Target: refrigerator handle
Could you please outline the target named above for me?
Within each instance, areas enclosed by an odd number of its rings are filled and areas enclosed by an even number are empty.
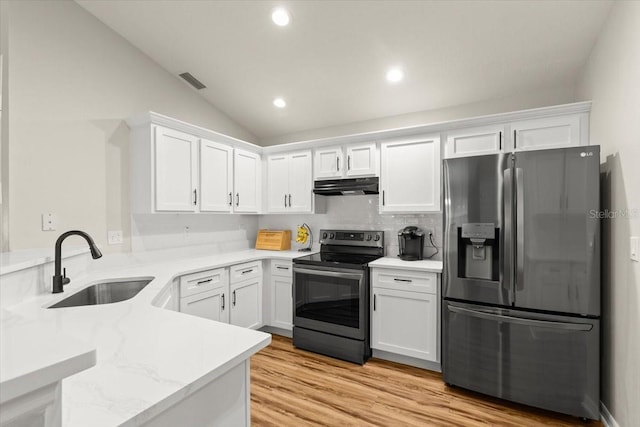
[[[594,325],[585,323],[573,323],[550,321],[541,320],[517,317],[491,313],[454,306],[448,304],[448,310],[451,312],[478,318],[496,321],[500,321],[527,326],[576,331],[591,331]]]
[[[503,170],[504,201],[504,231],[503,235],[504,247],[504,260],[503,283],[503,287],[508,289],[510,293],[514,290],[513,244],[513,188],[512,169],[511,168]]]
[[[524,287],[524,216],[525,209],[524,202],[524,185],[523,168],[515,168],[516,174],[515,178],[516,186],[516,228],[515,232],[516,238],[516,246],[515,250],[516,260],[516,273],[515,282],[517,290],[522,290]]]

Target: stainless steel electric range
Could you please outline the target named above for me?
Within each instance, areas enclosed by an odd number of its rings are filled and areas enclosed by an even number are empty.
[[[293,333],[293,343],[296,347],[357,363],[362,364],[371,356],[370,342],[369,299],[370,291],[368,263],[384,256],[384,231],[346,230],[320,230],[320,252],[293,260],[293,300],[294,304]]]

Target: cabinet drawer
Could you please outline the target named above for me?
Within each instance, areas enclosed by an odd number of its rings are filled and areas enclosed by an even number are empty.
[[[373,277],[372,286],[390,289],[436,294],[437,292],[437,273],[396,270],[394,269],[385,269],[373,268]]]
[[[226,270],[223,268],[219,268],[221,269],[209,270],[180,277],[180,297],[183,298],[187,296],[194,295],[203,292],[208,291],[227,284]]]
[[[230,282],[231,284],[250,279],[256,278],[261,276],[261,261],[254,261],[246,263],[235,265],[230,267]]]
[[[271,260],[271,275],[273,276],[292,277],[292,262],[283,260]]]

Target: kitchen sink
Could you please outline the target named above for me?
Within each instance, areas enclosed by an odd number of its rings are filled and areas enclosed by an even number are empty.
[[[73,294],[66,298],[47,308],[60,308],[91,305],[96,305],[113,303],[127,300],[133,297],[152,281],[154,277],[137,277],[139,278],[112,279],[98,282]]]

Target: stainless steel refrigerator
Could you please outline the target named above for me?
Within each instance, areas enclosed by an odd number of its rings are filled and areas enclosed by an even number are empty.
[[[599,146],[580,147],[461,158],[444,160],[445,240],[443,283],[443,374],[446,383],[516,402],[584,418],[599,419],[600,291],[600,228],[597,213],[599,206]]]

